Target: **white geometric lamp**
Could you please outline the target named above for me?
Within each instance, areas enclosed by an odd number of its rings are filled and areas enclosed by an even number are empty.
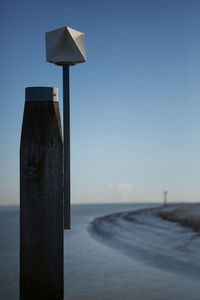
[[[46,60],[51,63],[58,65],[74,65],[78,63],[81,63],[86,61],[84,34],[80,32],[69,27],[64,27],[45,33],[46,39]]]
[[[70,93],[69,74],[70,66],[73,65],[87,61],[86,60],[84,34],[80,32],[69,27],[64,27],[45,33],[46,39],[46,60],[51,63],[62,66],[63,72],[63,126],[64,148],[64,168],[63,172],[64,186],[64,229],[70,229],[70,201],[71,197],[70,188]]]

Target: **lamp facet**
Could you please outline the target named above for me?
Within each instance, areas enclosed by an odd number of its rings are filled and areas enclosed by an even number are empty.
[[[84,33],[80,32],[69,27],[63,27],[56,30],[51,31],[46,33],[46,60],[51,63],[59,65],[65,65],[63,64],[73,65],[87,61],[86,60],[85,48],[84,37]]]

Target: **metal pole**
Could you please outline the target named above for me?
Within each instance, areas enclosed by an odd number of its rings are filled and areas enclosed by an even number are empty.
[[[164,206],[167,206],[167,195],[168,191],[164,191]]]
[[[64,229],[70,229],[70,98],[69,77],[69,66],[70,65],[67,64],[63,65],[63,117],[64,139]]]
[[[64,148],[64,229],[70,229],[70,164],[70,104],[69,97],[70,99],[69,90],[69,67],[76,64],[85,62],[86,60],[85,48],[84,35],[83,33],[66,26],[52,31],[46,32],[46,60],[51,63],[61,66],[63,66],[63,114]],[[58,45],[58,39],[59,41],[59,48]]]

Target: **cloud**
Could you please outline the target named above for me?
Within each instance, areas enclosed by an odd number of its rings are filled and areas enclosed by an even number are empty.
[[[125,183],[123,183],[118,184],[109,184],[108,186],[108,190],[111,191],[112,194],[116,201],[126,201],[128,199],[128,195],[129,195],[133,188],[131,184]]]

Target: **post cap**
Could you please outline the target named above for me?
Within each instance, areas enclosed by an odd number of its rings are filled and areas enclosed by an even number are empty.
[[[84,34],[80,32],[69,27],[64,27],[45,33],[46,41],[46,58],[47,62],[53,63],[59,65],[65,65],[63,64],[73,65],[87,61],[86,60]]]
[[[27,87],[25,90],[25,100],[26,102],[35,101],[54,101],[58,102],[58,88],[52,87]]]

